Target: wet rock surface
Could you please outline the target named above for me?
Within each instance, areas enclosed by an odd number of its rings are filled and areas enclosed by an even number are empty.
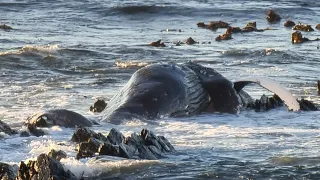
[[[263,111],[267,111],[271,109],[273,109],[277,107],[280,107],[284,105],[283,101],[276,95],[274,95],[271,97],[267,97],[266,95],[262,95],[261,98],[256,100],[255,102],[251,103],[250,103],[246,106],[249,108],[255,109],[254,110],[259,112]]]
[[[37,157],[37,160],[33,161],[29,161],[28,164],[21,162],[16,180],[50,180],[75,180],[77,179],[75,175],[68,170],[66,171],[63,165],[58,161],[53,158],[52,158],[45,154],[42,154]]]
[[[171,153],[175,151],[174,147],[170,143],[165,137],[161,136],[156,136],[153,132],[146,129],[143,129],[139,135],[135,133],[131,134],[129,137],[125,137],[122,133],[115,129],[111,129],[108,136],[106,137],[101,134],[100,133],[96,133],[84,127],[81,127],[76,130],[77,137],[81,136],[86,138],[77,138],[78,148],[77,159],[96,156],[97,155],[104,155],[115,156],[132,159],[146,159],[153,160],[165,157],[165,153]],[[84,136],[79,134],[84,133]],[[71,140],[74,141],[74,136]],[[98,137],[97,139],[97,134],[100,134]]]
[[[293,33],[292,34],[292,43],[295,44],[301,43],[304,42],[309,41],[309,39],[302,36],[302,33],[298,31],[297,31]]]
[[[59,161],[63,158],[66,158],[67,156],[67,154],[63,151],[61,150],[57,151],[53,149],[48,153],[48,156],[57,160],[58,161]]]
[[[298,24],[293,27],[293,30],[305,31],[308,32],[313,31],[315,30],[311,27],[312,26],[307,24],[305,25],[304,25],[300,23]]]
[[[232,28],[230,27],[228,27],[225,33],[225,34],[220,35],[215,38],[216,41],[228,40],[232,39]]]
[[[285,27],[292,27],[296,25],[293,21],[289,20],[287,20],[284,24]]]
[[[152,42],[149,44],[150,46],[157,47],[166,47],[166,46],[163,41],[162,43],[161,40],[157,40],[159,41]]]
[[[315,28],[319,30],[320,30],[320,24],[317,24]]]
[[[212,21],[208,24],[203,23],[205,22],[198,22],[197,25],[198,27],[207,29],[215,31],[216,30],[220,28],[227,28],[231,25],[230,24],[223,21]]]
[[[105,108],[107,104],[104,100],[102,100],[98,99],[94,104],[92,107],[91,105],[89,110],[93,112],[102,112]]]
[[[9,135],[17,134],[18,132],[14,130],[11,129],[7,124],[0,120],[0,132],[2,132]]]
[[[12,27],[5,24],[1,24],[3,25],[0,25],[0,29],[2,29],[8,31],[14,29]]]
[[[0,179],[3,180],[14,180],[17,174],[17,168],[8,164],[2,163],[0,161]]]
[[[318,94],[320,94],[320,80],[318,80],[317,83]]]
[[[278,22],[281,20],[281,17],[276,13],[272,10],[269,10],[267,13],[266,18],[269,23],[273,23]]]

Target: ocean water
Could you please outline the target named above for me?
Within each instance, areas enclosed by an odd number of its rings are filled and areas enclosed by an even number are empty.
[[[100,120],[100,115],[89,112],[89,108],[98,97],[108,101],[129,79],[132,74],[142,65],[160,62],[182,62],[193,60],[215,69],[230,80],[235,80],[249,76],[264,76],[274,79],[290,91],[298,98],[305,98],[320,103],[320,96],[317,95],[316,82],[320,77],[320,57],[319,42],[291,45],[291,29],[283,26],[284,21],[289,19],[314,26],[320,22],[320,2],[316,0],[305,1],[301,0],[260,0],[256,1],[234,0],[227,1],[203,0],[184,1],[154,0],[117,1],[103,0],[66,1],[58,0],[53,2],[44,0],[0,0],[0,24],[8,24],[14,29],[9,31],[0,30],[0,119],[19,130],[26,118],[41,110],[56,108],[64,108],[76,111],[89,118]],[[69,157],[61,162],[78,177],[84,175],[85,179],[262,179],[320,179],[320,112],[288,112],[285,107],[266,112],[242,111],[238,115],[220,114],[204,114],[187,118],[165,118],[149,123],[139,121],[129,122],[118,126],[105,123],[92,129],[105,134],[114,126],[126,135],[148,128],[157,134],[166,136],[178,152],[158,161],[140,160],[128,160],[119,158],[83,159],[79,161],[74,158],[76,145],[69,142],[74,129],[56,127],[45,129],[49,135],[41,137],[24,137],[12,136],[0,140],[0,161],[17,165],[21,160],[33,159],[42,153],[47,153],[53,148],[66,151]],[[238,34],[234,34],[231,41],[215,42],[215,37],[224,33],[225,29],[214,31],[198,28],[195,24],[200,21],[206,22],[224,20],[234,26],[244,27],[249,21],[256,21],[258,29],[271,28],[275,30]],[[271,7],[283,18],[279,23],[269,24],[265,18],[265,14]],[[250,86],[245,89],[255,98],[270,93],[256,86]],[[184,41],[189,37],[195,39],[200,44],[175,46],[175,42]],[[309,32],[302,32],[303,36],[313,39],[320,37],[320,30]],[[146,45],[160,39],[165,42],[168,47],[158,48]],[[166,31],[168,28],[181,31]]]

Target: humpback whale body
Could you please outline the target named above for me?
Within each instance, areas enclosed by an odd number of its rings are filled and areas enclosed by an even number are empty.
[[[235,114],[239,112],[240,108],[245,106],[249,102],[254,101],[246,92],[242,90],[245,86],[251,83],[257,84],[269,90],[279,96],[289,110],[295,111],[299,111],[300,107],[296,98],[288,91],[276,82],[270,79],[261,77],[251,77],[239,80],[233,83],[212,68],[202,66],[194,62],[181,63],[183,64],[167,63],[162,63],[152,64],[144,67],[135,72],[127,83],[109,102],[107,107],[103,112],[103,120],[115,124],[121,124],[124,120],[139,119],[145,119],[150,120],[159,118],[164,116],[175,117],[188,116],[201,113],[206,111],[211,112],[231,113]]]

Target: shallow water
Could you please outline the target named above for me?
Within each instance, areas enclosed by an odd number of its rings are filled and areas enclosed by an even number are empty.
[[[90,118],[99,120],[100,116],[90,113],[88,109],[98,97],[108,100],[122,87],[139,67],[132,66],[124,68],[120,65],[132,62],[144,63],[196,61],[206,66],[212,67],[229,79],[234,80],[254,75],[268,77],[277,81],[289,90],[298,98],[305,98],[320,103],[320,99],[317,95],[316,82],[320,77],[319,67],[320,63],[319,42],[312,42],[299,45],[291,45],[291,29],[283,27],[284,20],[290,19],[296,22],[308,23],[314,27],[320,22],[320,1],[285,0],[281,1],[215,1],[209,0],[177,1],[173,2],[165,0],[155,1],[102,1],[88,0],[80,2],[76,1],[22,1],[11,0],[4,2],[0,0],[0,23],[12,26],[15,30],[7,31],[0,30],[0,119],[19,129],[27,117],[40,110],[55,108],[66,108],[80,113]],[[55,127],[47,130],[48,136],[23,138],[15,136],[0,140],[0,161],[18,165],[21,160],[31,159],[54,148],[66,151],[70,158],[62,160],[63,164],[79,177],[83,174],[87,179],[108,178],[130,179],[135,178],[164,179],[319,179],[320,161],[319,150],[320,112],[288,112],[284,107],[266,112],[242,111],[239,115],[217,114],[205,114],[187,118],[165,118],[152,123],[136,121],[117,126],[108,123],[92,129],[106,134],[113,126],[128,135],[133,132],[138,132],[145,127],[168,138],[178,151],[174,154],[158,161],[144,161],[116,159],[101,162],[93,159],[75,160],[75,145],[69,143],[73,129]],[[271,28],[275,30],[242,34],[234,34],[232,40],[218,43],[214,41],[215,37],[224,33],[225,29],[219,29],[215,32],[197,28],[196,23],[200,21],[206,22],[222,20],[234,26],[244,27],[248,21],[256,21],[258,29]],[[264,17],[269,8],[273,8],[283,18],[280,23],[268,24]],[[245,88],[253,97],[258,98],[267,91],[255,86]],[[200,44],[175,46],[176,41],[184,41],[189,37],[194,38]],[[149,43],[159,39],[166,43],[168,47],[160,48],[145,46]],[[302,32],[303,36],[314,39],[320,36],[319,30],[312,32]],[[166,31],[166,29],[174,29],[183,31]],[[70,146],[57,145],[62,142]]]

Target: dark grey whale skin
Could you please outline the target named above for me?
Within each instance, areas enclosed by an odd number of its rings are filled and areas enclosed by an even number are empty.
[[[55,125],[69,128],[73,128],[80,125],[84,126],[91,127],[94,123],[86,118],[80,114],[73,111],[68,110],[64,109],[54,109],[52,110],[44,111],[36,114],[28,118],[24,124],[27,125],[29,124],[38,127],[48,127],[55,126]]]
[[[176,117],[183,116],[188,116],[198,114],[206,109],[210,103],[210,97],[207,91],[202,86],[200,79],[196,73],[185,65],[180,65],[171,63],[173,64],[152,64],[140,69],[134,73],[126,85],[109,101],[108,106],[103,112],[103,121],[109,122],[115,124],[119,124],[126,120],[130,120],[135,118],[140,119],[145,119],[150,120],[164,116]]]

